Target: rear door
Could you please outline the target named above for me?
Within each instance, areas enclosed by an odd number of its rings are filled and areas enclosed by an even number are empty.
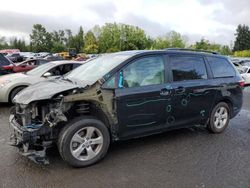
[[[195,123],[199,123],[200,121],[204,120],[208,117],[210,109],[213,103],[215,95],[213,88],[211,88],[211,76],[208,72],[208,67],[203,56],[191,55],[177,55],[170,55],[169,60],[171,68],[170,73],[168,73],[172,75],[172,81],[170,85],[171,91],[171,97],[172,101],[171,106],[171,116],[167,118],[167,122],[173,126],[181,126]]]
[[[121,70],[119,74],[119,87],[115,91],[116,98],[117,110],[119,129],[119,137],[122,138],[132,137],[145,134],[150,134],[162,128],[165,124],[166,108],[168,105],[170,100],[168,95],[164,89],[166,80],[165,71],[165,59],[163,55],[153,55],[149,56],[145,56],[137,59],[131,62],[125,67]]]

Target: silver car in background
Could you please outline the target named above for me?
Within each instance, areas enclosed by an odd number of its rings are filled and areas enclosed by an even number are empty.
[[[53,61],[55,62],[50,62],[33,69],[25,73],[18,73],[6,75],[0,77],[0,102],[12,102],[17,93],[18,93],[26,87],[33,84],[46,80],[50,79],[54,79],[56,77],[61,76],[82,65],[82,63],[81,62],[73,61]]]

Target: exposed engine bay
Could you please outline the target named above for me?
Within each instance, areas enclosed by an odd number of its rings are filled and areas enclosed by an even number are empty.
[[[46,156],[46,150],[57,142],[57,139],[61,129],[70,121],[76,117],[81,116],[96,116],[108,125],[114,125],[116,120],[114,114],[113,95],[111,91],[100,91],[98,82],[95,86],[88,90],[82,89],[76,89],[65,92],[65,91],[58,94],[49,99],[44,100],[32,101],[31,103],[27,104],[16,103],[12,110],[11,109],[10,123],[13,133],[11,136],[11,145],[18,147],[22,155],[27,157],[37,163],[48,164],[49,162]],[[103,97],[107,99],[103,104]]]

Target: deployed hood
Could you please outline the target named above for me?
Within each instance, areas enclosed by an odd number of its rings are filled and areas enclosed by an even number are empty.
[[[55,95],[65,91],[67,91],[78,88],[82,88],[87,85],[81,84],[81,85],[75,82],[72,82],[68,80],[58,79],[53,79],[55,80],[51,80],[40,82],[36,84],[30,86],[18,93],[14,99],[15,104],[16,103],[23,104],[28,104],[34,101],[50,99],[51,98]]]

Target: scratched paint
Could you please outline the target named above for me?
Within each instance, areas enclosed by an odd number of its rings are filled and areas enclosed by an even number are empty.
[[[200,113],[203,118],[205,115],[205,110],[201,110]]]
[[[166,121],[167,124],[173,124],[175,121],[175,117],[173,116],[169,116]]]
[[[172,108],[172,106],[171,105],[167,105],[166,110],[166,112],[171,112]]]
[[[127,104],[125,105],[128,107],[132,107],[139,106],[149,103],[163,101],[168,101],[171,99],[152,99],[154,100],[149,100],[141,102],[141,103]]]
[[[125,126],[130,127],[137,127],[151,125],[157,123],[154,121],[152,122],[141,124],[127,125]]]
[[[183,106],[187,106],[188,104],[188,103],[187,99],[183,99],[182,98],[181,103]]]

